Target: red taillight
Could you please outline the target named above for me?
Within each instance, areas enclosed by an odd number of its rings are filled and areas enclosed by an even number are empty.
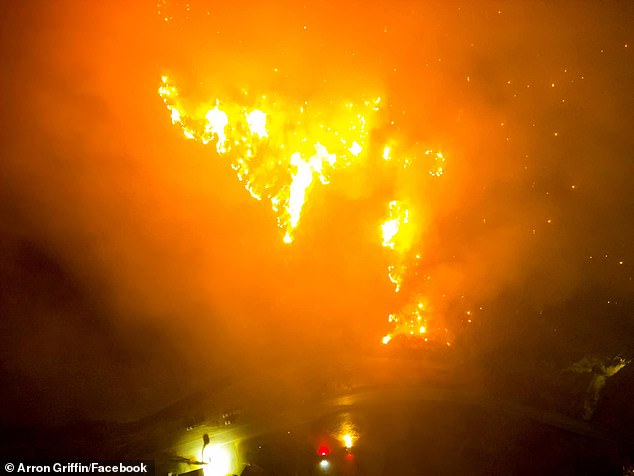
[[[318,454],[321,456],[326,456],[330,453],[330,449],[326,446],[323,446],[323,445],[319,447]]]

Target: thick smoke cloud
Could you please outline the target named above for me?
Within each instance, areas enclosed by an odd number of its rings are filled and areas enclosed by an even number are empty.
[[[632,300],[632,154],[633,11],[625,5],[443,4],[390,3],[222,4],[164,2],[154,5],[33,2],[2,6],[2,160],[0,169],[2,372],[15,389],[3,397],[11,405],[41,409],[32,416],[65,419],[77,416],[132,418],[196,389],[199,382],[291,358],[309,358],[321,349],[371,349],[389,329],[385,316],[399,304],[387,279],[378,226],[390,198],[403,192],[419,209],[422,274],[414,284],[428,298],[438,320],[458,334],[466,332],[465,312],[488,330],[479,337],[496,341],[505,325],[528,329],[540,311],[564,308],[580,295],[600,289],[597,299],[618,302],[597,308],[579,327],[596,331],[598,314],[623,316]],[[385,124],[372,133],[376,139],[392,134],[413,150],[428,147],[443,151],[448,160],[441,178],[406,173],[383,177],[371,163],[342,172],[330,185],[312,190],[294,246],[283,245],[268,206],[252,200],[213,149],[183,139],[155,92],[164,73],[171,73],[193,100],[238,93],[244,87],[320,103],[379,93],[386,105]],[[522,306],[519,318],[487,311],[492,302],[506,310]],[[525,340],[537,343],[541,334],[526,334]]]

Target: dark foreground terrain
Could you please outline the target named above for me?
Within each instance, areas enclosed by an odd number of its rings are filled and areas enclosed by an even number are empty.
[[[581,417],[588,378],[546,371],[533,377],[505,375],[501,386],[499,372],[493,376],[464,362],[452,361],[450,353],[426,354],[426,358],[396,353],[387,357],[343,360],[324,365],[323,361],[288,365],[266,373],[217,383],[151,416],[129,423],[80,421],[57,428],[12,427],[4,429],[1,446],[4,458],[155,459],[157,474],[182,473],[205,467],[207,475],[243,474],[288,475],[413,475],[497,474],[618,475],[629,474],[634,455],[631,427],[633,412],[626,396],[631,394],[631,377],[628,369],[606,386],[594,417],[587,421]],[[349,449],[343,437],[350,434]]]

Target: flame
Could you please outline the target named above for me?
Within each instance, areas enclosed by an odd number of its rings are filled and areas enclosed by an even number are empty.
[[[388,252],[387,277],[394,286],[394,292],[402,295],[402,290],[409,277],[417,274],[416,268],[421,260],[421,254],[414,246],[420,233],[420,216],[410,209],[410,205],[402,200],[393,200],[388,203],[387,210],[387,215],[380,225],[382,240],[382,245]],[[389,314],[388,321],[392,326],[392,331],[383,337],[382,344],[388,344],[396,335],[404,335],[420,337],[424,342],[428,342],[430,312],[426,301],[420,294],[418,289],[413,289],[414,296],[409,299],[404,295],[404,303],[399,312]],[[432,158],[434,162],[428,170],[430,175],[437,177],[442,176],[445,159],[442,153],[425,150],[422,155],[426,158]],[[418,162],[416,156],[398,154],[397,157],[406,157],[397,161],[399,168],[406,169]],[[388,145],[383,148],[382,158],[391,162],[394,158],[392,146]]]
[[[382,155],[383,159],[387,161],[391,160],[391,147],[389,146],[385,146],[383,150],[383,154]]]
[[[397,264],[388,264],[388,277],[390,281],[394,285],[396,294],[400,291],[408,269],[407,262],[408,255],[415,238],[416,233],[416,229],[410,221],[410,212],[403,201],[394,200],[388,203],[388,215],[386,220],[380,225],[382,234],[382,246],[391,250]]]
[[[266,129],[266,115],[263,111],[255,110],[247,114],[246,119],[249,129],[251,133],[263,138],[268,136]]]
[[[393,250],[398,246],[399,250],[408,244],[406,240],[411,236],[409,224],[409,211],[402,201],[394,200],[388,203],[388,217],[386,221],[381,224],[382,236],[383,240],[382,245]]]
[[[246,91],[238,100],[222,102],[218,99],[195,107],[187,106],[167,76],[162,76],[158,92],[170,114],[172,123],[178,126],[186,138],[205,144],[214,144],[217,154],[228,159],[239,180],[252,197],[258,200],[268,200],[275,215],[278,227],[282,230],[284,243],[292,243],[310,192],[315,183],[328,184],[333,173],[365,159],[372,149],[369,145],[369,130],[375,122],[381,98],[356,104],[349,102],[337,105],[330,102],[327,108],[318,108],[307,102],[295,103],[284,98],[262,95],[252,100]],[[386,219],[380,225],[383,247],[389,252],[388,279],[393,284],[395,293],[400,293],[414,264],[418,264],[421,254],[413,247],[420,233],[420,217],[405,200],[394,200],[388,202]],[[416,289],[415,297],[405,302],[400,311],[388,316],[394,330],[383,338],[383,344],[389,343],[395,335],[402,334],[421,336],[426,342],[429,331],[429,308]],[[445,158],[442,153],[425,150],[415,153],[399,151],[399,144],[390,138],[380,152],[382,159],[398,170],[407,169],[424,159],[433,161],[427,172],[437,178],[443,174]]]
[[[205,144],[214,143],[218,155],[228,158],[238,178],[253,197],[259,200],[266,199],[270,202],[285,243],[291,243],[311,189],[316,182],[327,184],[334,170],[343,169],[364,158],[367,147],[369,127],[379,108],[380,98],[358,104],[348,102],[339,106],[330,104],[327,110],[313,108],[307,101],[298,105],[277,97],[261,96],[252,101],[246,92],[238,101],[224,103],[217,100],[209,106],[186,107],[177,89],[165,75],[157,92],[170,112],[172,123],[179,126],[186,138]]]

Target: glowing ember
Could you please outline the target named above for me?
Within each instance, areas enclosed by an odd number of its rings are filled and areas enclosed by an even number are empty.
[[[408,304],[398,313],[389,315],[389,321],[395,327],[392,333],[389,337],[400,334],[415,336],[420,336],[426,339],[428,320],[429,316],[425,304],[419,295],[413,302]]]
[[[424,155],[432,156],[435,161],[435,166],[429,170],[430,175],[437,176],[441,176],[443,173],[443,166],[445,159],[441,152],[434,153],[433,151],[427,150]]]

